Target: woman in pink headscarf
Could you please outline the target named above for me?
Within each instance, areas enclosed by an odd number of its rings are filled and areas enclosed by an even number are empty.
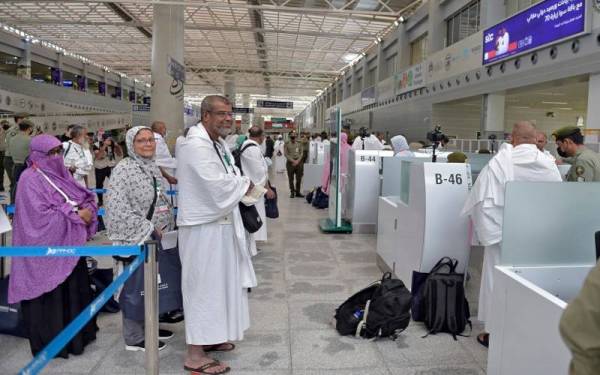
[[[340,188],[343,192],[345,185],[345,176],[348,172],[348,162],[349,152],[352,147],[348,143],[348,135],[342,131],[339,138],[339,144],[341,148],[340,153],[340,174],[342,178],[340,180]],[[329,185],[331,173],[331,168],[330,155],[327,155],[324,166],[322,177],[322,182],[321,186],[322,190],[325,194],[329,195]]]
[[[62,145],[58,139],[49,135],[39,135],[32,139],[30,145],[30,155],[27,162],[28,167],[21,175],[16,195],[12,242],[14,246],[83,246],[97,230],[97,209],[94,195],[76,181],[64,165]],[[78,315],[92,300],[92,296],[86,263],[84,257],[12,257],[8,296],[9,303],[20,302],[32,352],[35,356],[40,351]],[[83,328],[57,356],[67,358],[69,353],[81,354],[87,344],[96,338],[97,327],[94,319]]]

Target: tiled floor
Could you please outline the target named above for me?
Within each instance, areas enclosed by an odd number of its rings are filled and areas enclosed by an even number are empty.
[[[376,235],[327,235],[319,232],[318,220],[326,216],[326,211],[313,209],[302,199],[289,199],[284,178],[280,174],[277,178],[280,194],[280,219],[269,221],[269,242],[260,246],[262,251],[255,259],[255,267],[260,286],[252,290],[250,305],[252,324],[244,340],[234,352],[218,355],[218,359],[228,363],[234,374],[293,375],[476,375],[485,373],[487,352],[476,342],[475,333],[470,337],[460,337],[456,342],[447,333],[421,338],[426,332],[422,324],[413,322],[397,341],[387,340],[372,341],[339,336],[331,324],[334,309],[352,293],[369,284],[382,275],[375,265]],[[81,356],[55,360],[45,369],[44,374],[143,374],[144,354],[125,351],[121,335],[120,314],[102,314],[99,320],[100,330],[98,338]],[[31,359],[27,340],[0,335],[0,374],[13,374]],[[160,374],[184,374],[182,367],[185,347],[183,323],[169,326],[177,334],[160,353]],[[467,286],[467,292],[471,305],[472,313],[475,317],[481,265],[481,249],[474,249],[470,269],[471,279]],[[480,324],[475,324],[474,333],[481,329]]]

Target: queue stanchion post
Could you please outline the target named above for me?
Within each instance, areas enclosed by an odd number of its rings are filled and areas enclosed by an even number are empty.
[[[158,245],[158,241],[148,241],[145,243],[146,251],[146,256],[144,266],[144,292],[145,314],[145,366],[147,375],[159,375],[158,343],[159,333],[158,322],[158,266],[157,259]]]

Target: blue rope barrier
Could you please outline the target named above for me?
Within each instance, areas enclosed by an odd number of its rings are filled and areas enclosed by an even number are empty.
[[[19,372],[20,375],[34,375],[39,373],[63,348],[100,310],[118,289],[135,271],[142,263],[145,258],[146,249],[142,250],[138,246],[138,255],[131,264],[124,268],[124,271],[101,293],[62,331]]]
[[[166,193],[166,195],[172,196],[177,195],[178,191],[176,190],[167,190]]]
[[[140,255],[141,251],[140,246],[84,246],[80,247],[60,246],[22,246],[0,247],[0,257],[11,256],[107,256],[118,255],[123,256]]]

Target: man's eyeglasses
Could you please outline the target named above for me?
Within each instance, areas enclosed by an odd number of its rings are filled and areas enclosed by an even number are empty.
[[[221,117],[225,117],[227,116],[232,117],[234,116],[234,112],[220,111],[207,111],[214,114],[217,116]]]
[[[63,153],[63,147],[61,146],[59,146],[54,148],[49,151],[48,151],[47,155],[51,156],[61,154]]]
[[[136,139],[133,141],[137,144],[151,144],[155,143],[155,139],[153,138],[145,138],[147,139],[142,138],[140,139]]]

